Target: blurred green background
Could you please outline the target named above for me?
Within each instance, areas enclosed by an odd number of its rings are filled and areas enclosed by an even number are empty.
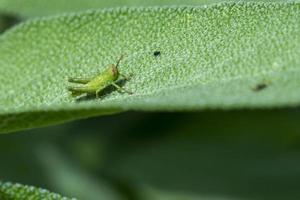
[[[88,119],[57,126],[39,129],[15,134],[1,135],[0,144],[0,176],[2,180],[6,180],[43,187],[70,197],[76,197],[80,199],[178,199],[282,199],[300,199],[300,148],[299,109],[286,109],[284,110],[210,111],[195,113],[136,113],[132,112],[111,116]]]

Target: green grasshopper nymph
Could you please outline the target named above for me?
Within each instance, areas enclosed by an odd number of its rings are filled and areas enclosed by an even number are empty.
[[[82,84],[82,85],[68,87],[68,89],[72,94],[73,97],[77,97],[83,94],[95,94],[97,98],[99,97],[99,93],[109,86],[111,85],[115,87],[118,91],[123,92],[125,92],[129,94],[132,94],[132,92],[128,91],[116,84],[116,83],[121,75],[125,80],[129,80],[129,77],[126,76],[119,73],[118,68],[120,62],[123,58],[123,56],[121,56],[116,65],[111,65],[107,67],[108,68],[101,73],[100,73],[96,76],[92,78],[69,78],[67,82]]]

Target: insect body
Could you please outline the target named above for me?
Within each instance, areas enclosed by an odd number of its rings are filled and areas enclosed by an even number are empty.
[[[161,52],[160,51],[156,51],[152,54],[156,57],[157,57],[161,55]]]
[[[264,81],[260,83],[259,83],[252,88],[253,91],[258,92],[262,91],[263,90],[267,89],[270,84],[270,82],[268,81]]]
[[[68,81],[72,83],[77,83],[82,85],[68,87],[68,89],[72,94],[72,96],[76,97],[81,95],[84,94],[95,94],[97,98],[99,97],[99,93],[109,86],[111,85],[115,87],[118,91],[125,92],[131,94],[133,93],[129,91],[128,91],[116,84],[116,80],[117,82],[120,76],[121,76],[126,79],[124,80],[129,80],[129,77],[127,77],[119,73],[118,68],[120,62],[123,57],[121,57],[118,61],[116,65],[111,65],[104,71],[98,75],[92,78],[69,78]]]
[[[257,91],[255,92],[261,91],[267,88],[267,84],[263,83],[259,83],[261,84],[257,84],[253,89],[253,91]]]

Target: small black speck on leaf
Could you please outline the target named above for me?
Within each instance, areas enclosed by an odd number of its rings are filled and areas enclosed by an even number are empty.
[[[258,92],[263,90],[267,88],[269,86],[265,83],[260,83],[258,84],[254,87],[252,89],[253,91]]]
[[[156,57],[157,57],[161,55],[161,52],[160,51],[156,51],[152,54]]]

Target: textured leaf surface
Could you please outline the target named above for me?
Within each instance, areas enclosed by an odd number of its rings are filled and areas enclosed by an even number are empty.
[[[25,199],[38,200],[44,199],[51,200],[71,200],[71,198],[69,198],[63,197],[57,194],[52,193],[47,190],[33,187],[31,186],[25,186],[20,184],[4,183],[0,183],[0,199],[3,200],[21,200]],[[72,200],[76,200],[73,197]]]
[[[166,5],[176,5],[180,4],[189,5],[197,5],[205,3],[211,3],[220,2],[220,0],[188,0],[184,1],[180,0],[112,0],[108,1],[102,0],[54,0],[50,1],[44,0],[25,0],[27,1],[21,0],[0,0],[0,7],[1,9],[9,12],[13,12],[26,17],[30,17],[41,16],[58,13],[65,12],[72,12],[96,8],[114,7],[125,6],[143,6]]]
[[[42,16],[61,13],[64,12],[73,12],[80,11],[88,9],[103,8],[111,7],[128,6],[146,6],[169,5],[193,5],[210,4],[220,2],[228,2],[233,1],[240,2],[240,0],[112,0],[108,1],[104,0],[54,0],[50,1],[44,0],[7,0],[0,0],[0,8],[5,11],[14,13],[20,15],[24,17],[31,17]],[[279,2],[281,1],[286,2],[286,0],[246,0],[243,2],[253,2],[257,1],[264,2]]]
[[[172,111],[185,110],[199,110],[209,108],[244,108],[290,106],[300,105],[300,82],[299,78],[300,60],[300,3],[227,3],[210,6],[196,7],[149,8],[116,9],[100,11],[91,11],[79,14],[54,17],[29,21],[0,36],[0,131],[4,132],[56,123],[79,118],[129,110],[168,110]],[[132,79],[122,86],[134,92],[132,96],[114,91],[101,99],[93,99],[79,102],[75,102],[66,89],[68,76],[93,76],[105,68],[108,64],[115,63],[121,54],[127,55],[120,65],[120,71],[124,74],[133,74]],[[161,55],[157,57],[153,56],[153,51],[160,51]]]

